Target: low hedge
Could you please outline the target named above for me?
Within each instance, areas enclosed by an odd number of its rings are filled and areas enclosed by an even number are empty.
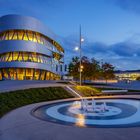
[[[73,96],[65,90],[63,88],[59,87],[48,87],[46,88],[34,88],[23,90],[13,91],[4,93],[0,93],[0,117],[2,117],[5,113],[9,112],[9,111],[22,106],[30,104],[39,102],[55,100],[60,99],[72,98]]]

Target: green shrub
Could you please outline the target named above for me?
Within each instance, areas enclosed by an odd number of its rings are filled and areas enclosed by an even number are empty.
[[[48,87],[46,88],[38,88],[32,89],[34,88],[23,90],[13,91],[5,93],[0,93],[0,117],[11,110],[16,108],[19,107],[30,104],[40,102],[53,100],[69,98],[72,98],[73,96],[65,90],[63,88],[59,87]]]

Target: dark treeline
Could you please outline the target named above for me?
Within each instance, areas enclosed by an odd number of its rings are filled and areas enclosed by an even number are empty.
[[[95,59],[94,58],[90,59],[88,57],[84,56],[81,59],[81,68],[82,76],[82,80],[98,80],[100,79],[108,81],[106,80],[110,79],[114,79],[115,78],[114,71],[115,68],[114,67],[112,64],[106,62],[102,62],[98,61]],[[69,65],[69,75],[74,77],[75,79],[79,79],[80,66],[78,65],[80,65],[80,61],[79,57],[73,57]]]

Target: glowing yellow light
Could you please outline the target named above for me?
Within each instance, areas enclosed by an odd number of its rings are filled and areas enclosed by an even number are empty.
[[[77,115],[76,124],[74,125],[81,127],[85,127],[85,116],[83,114],[79,114]]]

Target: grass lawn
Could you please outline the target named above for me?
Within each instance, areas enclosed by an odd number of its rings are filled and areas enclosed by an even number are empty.
[[[100,95],[119,95],[123,93],[110,93],[106,94],[102,93],[102,90],[123,90],[120,88],[108,88],[110,87],[106,88],[100,87],[84,86],[75,86],[74,89],[78,91],[83,97],[95,96]],[[129,94],[130,92],[130,94],[134,92],[136,93],[140,93],[140,90],[128,90],[128,92],[122,94]]]
[[[46,88],[34,88],[23,90],[13,91],[4,93],[0,93],[0,117],[1,117],[6,113],[16,108],[26,105],[39,102],[55,100],[60,99],[72,98],[73,96],[65,90],[63,88],[59,87],[48,87]]]
[[[100,90],[94,87],[88,86],[75,86],[74,88],[81,93],[84,97],[94,96],[98,95],[102,95],[101,94]]]

